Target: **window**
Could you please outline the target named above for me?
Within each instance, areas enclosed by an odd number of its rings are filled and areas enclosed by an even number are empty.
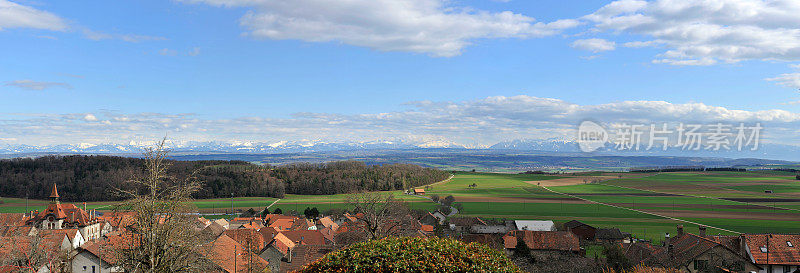
[[[92,266],[92,273],[93,273],[97,272],[95,270],[95,266]]]
[[[791,266],[787,265],[784,265],[783,273],[784,272],[791,272],[790,269],[791,271]]]
[[[695,260],[694,263],[694,269],[697,270],[703,270],[707,268],[708,262],[707,260]]]

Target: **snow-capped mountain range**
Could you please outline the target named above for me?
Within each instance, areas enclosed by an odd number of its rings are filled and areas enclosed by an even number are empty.
[[[613,144],[609,143],[603,148],[593,153],[582,153],[576,141],[565,139],[556,139],[534,140],[514,140],[502,142],[489,146],[466,146],[443,140],[419,141],[412,141],[392,140],[361,142],[334,142],[303,140],[299,141],[253,142],[242,141],[226,142],[171,142],[167,145],[173,152],[182,153],[198,153],[272,154],[368,150],[425,149],[450,149],[528,152],[561,153],[596,155],[682,156],[697,157],[753,158],[776,159],[783,160],[800,161],[800,147],[791,145],[773,144],[764,144],[756,151],[747,150],[743,151],[730,150],[712,151],[685,151],[678,149],[670,149],[666,151],[659,149],[632,151],[628,150],[622,151],[615,150]],[[139,154],[146,147],[151,147],[154,142],[131,142],[127,144],[90,144],[86,143],[40,146],[0,144],[0,154],[9,155],[32,154]]]

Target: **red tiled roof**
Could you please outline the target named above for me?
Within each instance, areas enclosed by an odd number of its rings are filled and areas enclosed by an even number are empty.
[[[26,222],[29,218],[26,213],[0,213],[0,226],[24,226]]]
[[[279,231],[282,231],[289,230],[294,226],[295,222],[296,219],[290,218],[280,218],[275,220],[274,220],[269,226],[274,228]]]
[[[336,231],[339,227],[339,225],[334,222],[330,217],[319,218],[320,225],[321,224],[325,227],[327,227],[331,229],[332,231]]]
[[[249,272],[249,268],[253,267],[260,268],[266,268],[269,263],[257,255],[249,251],[240,244],[226,235],[222,235],[213,242],[211,244],[210,250],[205,251],[203,254],[215,264],[225,271],[230,273]],[[251,266],[250,261],[252,260],[255,264]]]
[[[101,257],[106,263],[115,264],[115,262],[113,252],[118,249],[129,249],[139,245],[138,235],[125,231],[124,232],[116,231],[105,235],[102,239],[99,240],[89,241],[80,248],[89,252],[98,257]]]
[[[515,249],[517,242],[517,238],[521,237],[531,250],[551,250],[574,251],[580,251],[579,239],[573,233],[564,231],[526,231],[510,231],[503,238],[505,248],[510,249]]]
[[[290,239],[294,243],[298,245],[325,245],[326,243],[325,239],[323,235],[320,231],[310,230],[297,230],[293,231],[282,231],[281,233]]]
[[[426,233],[429,233],[434,231],[434,227],[431,225],[421,225],[420,228],[420,230]]]
[[[0,226],[0,237],[5,237],[12,236],[23,235],[27,236],[32,234],[35,230],[35,228],[31,226]]]
[[[259,252],[267,243],[264,238],[257,230],[253,229],[235,229],[233,230],[226,230],[223,234],[229,237],[237,242],[242,245],[246,247],[253,252]]]
[[[765,264],[780,265],[800,265],[800,235],[766,234],[748,234],[743,236],[748,249],[756,264],[765,265]],[[762,247],[765,248],[766,252],[762,252]]]
[[[285,255],[288,253],[289,249],[291,249],[295,247],[295,243],[290,239],[283,234],[282,233],[278,233],[274,238],[273,245],[281,252]]]
[[[280,232],[271,227],[264,227],[257,230],[258,233],[261,234],[261,235],[265,242],[271,242],[275,236]]]
[[[44,220],[51,215],[56,219],[64,219],[67,225],[84,226],[91,224],[98,219],[92,219],[88,213],[72,204],[63,204],[51,203],[45,210],[40,212],[33,218],[28,221],[30,224]]]
[[[325,255],[333,251],[333,246],[307,245],[301,245],[295,247],[292,252],[291,263],[286,263],[282,262],[280,268],[280,272],[293,272],[300,269],[305,266],[321,258]]]
[[[132,226],[136,220],[136,212],[109,212],[100,217],[100,221],[101,220],[109,223],[115,230],[118,229]]]

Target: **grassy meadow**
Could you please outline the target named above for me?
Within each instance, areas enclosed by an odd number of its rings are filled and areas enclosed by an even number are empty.
[[[800,182],[787,172],[698,172],[647,174],[629,174],[600,172],[566,175],[511,174],[456,172],[452,179],[426,187],[427,195],[437,195],[443,198],[451,194],[462,209],[459,215],[498,219],[552,220],[558,223],[577,220],[599,227],[616,227],[637,237],[660,241],[667,232],[674,233],[676,224],[683,224],[689,232],[697,232],[697,226],[680,220],[693,222],[710,226],[709,234],[734,234],[717,228],[744,233],[800,233]],[[244,210],[251,208],[258,210],[272,204],[271,210],[279,208],[284,211],[302,211],[307,207],[316,207],[322,211],[334,208],[347,209],[347,195],[301,195],[287,194],[283,199],[252,197],[233,198],[233,208]],[[196,200],[195,205],[210,218],[225,217],[217,214],[230,212],[231,198]],[[406,201],[411,208],[431,210],[437,206],[429,200],[392,191],[397,198]],[[0,198],[0,212],[25,212],[26,200],[17,198]],[[28,200],[28,210],[44,209],[48,201]],[[113,202],[88,203],[87,208],[110,209]],[[763,190],[773,190],[769,195]]]

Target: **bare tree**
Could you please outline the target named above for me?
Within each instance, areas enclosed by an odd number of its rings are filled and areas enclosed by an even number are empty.
[[[168,150],[164,147],[166,138],[152,148],[147,148],[144,153],[145,163],[144,174],[129,181],[131,187],[127,189],[118,189],[118,193],[128,199],[115,207],[114,211],[129,211],[135,213],[133,224],[127,228],[130,234],[124,242],[110,245],[109,250],[120,268],[127,272],[205,272],[212,263],[202,255],[211,238],[204,237],[194,226],[197,220],[196,209],[192,204],[192,194],[199,190],[201,184],[194,179],[178,180],[165,174],[171,163],[167,158]]]
[[[357,217],[359,227],[366,235],[366,239],[374,239],[383,238],[389,236],[398,236],[408,234],[411,230],[412,220],[407,207],[402,201],[396,200],[392,194],[388,194],[373,192],[367,192],[350,195],[347,201],[350,206],[353,207],[355,212],[363,214],[361,217]]]
[[[8,253],[0,253],[0,256],[5,256],[0,259],[0,268],[13,268],[17,272],[36,272],[45,265],[52,272],[59,272],[67,259],[67,253],[64,251],[51,251],[60,247],[56,245],[46,245],[40,236],[13,236],[4,240],[0,240],[0,244],[11,246],[11,251]]]

